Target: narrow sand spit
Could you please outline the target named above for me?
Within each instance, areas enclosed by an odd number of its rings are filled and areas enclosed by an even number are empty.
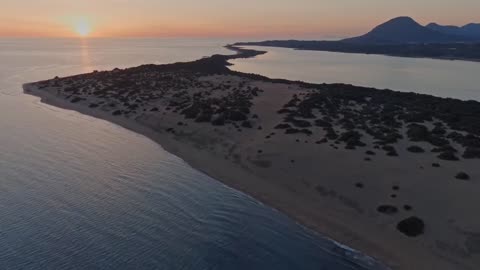
[[[341,84],[321,85],[270,79],[260,76],[229,71],[227,60],[239,57],[251,57],[263,53],[229,47],[239,53],[233,57],[218,55],[192,62],[158,66],[149,65],[123,70],[118,69],[44,81],[24,85],[25,93],[41,97],[43,103],[76,111],[109,121],[144,135],[158,142],[168,151],[182,158],[194,167],[231,186],[249,194],[320,233],[383,261],[393,269],[478,269],[480,265],[480,217],[477,213],[480,200],[480,103],[438,98],[430,96],[364,88]]]

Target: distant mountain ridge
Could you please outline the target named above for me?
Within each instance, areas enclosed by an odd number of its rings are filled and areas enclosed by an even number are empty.
[[[404,57],[417,57],[456,60],[473,61],[480,62],[480,24],[471,23],[461,27],[453,26],[444,26],[433,23],[424,26],[409,17],[397,17],[379,25],[366,34],[361,36],[334,41],[308,40],[270,40],[255,42],[238,42],[234,45],[241,46],[263,46],[289,48],[300,50],[309,50],[348,53],[374,54]]]
[[[426,27],[433,30],[446,34],[459,36],[463,36],[473,38],[477,40],[480,40],[480,23],[472,23],[459,27],[460,26],[446,25],[440,25],[436,23],[431,23],[426,26]]]
[[[376,27],[365,35],[342,40],[342,42],[365,44],[400,44],[423,43],[447,43],[480,41],[480,24],[469,24],[463,27],[449,26],[443,26],[433,23],[426,26],[423,26],[410,17],[397,17],[386,22]]]

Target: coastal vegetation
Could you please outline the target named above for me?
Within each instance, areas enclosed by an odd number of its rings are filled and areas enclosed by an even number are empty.
[[[341,84],[314,84],[267,78],[259,75],[230,71],[228,60],[243,57],[251,57],[265,53],[229,46],[237,55],[216,55],[191,62],[162,65],[146,65],[125,69],[117,69],[48,80],[25,85],[26,93],[41,96],[45,101],[60,102],[61,106],[72,108],[121,124],[126,122],[148,128],[161,137],[162,145],[173,145],[170,149],[185,149],[179,152],[180,157],[204,165],[208,173],[265,201],[314,228],[320,228],[340,238],[351,235],[359,238],[373,227],[375,232],[368,241],[380,246],[384,237],[423,251],[425,246],[409,239],[414,238],[429,245],[429,249],[459,263],[463,257],[457,253],[442,249],[437,241],[448,241],[448,245],[480,244],[475,239],[450,228],[449,222],[443,222],[443,207],[449,207],[448,201],[441,202],[445,194],[453,189],[466,192],[480,180],[476,164],[480,158],[480,102],[466,101]],[[338,228],[356,221],[363,225],[335,234]],[[434,200],[426,199],[422,194],[431,190],[431,186],[435,187]],[[453,216],[460,215],[458,219],[469,220],[460,213],[448,213]],[[476,249],[467,249],[465,253],[473,257]],[[335,224],[326,229],[324,223]]]

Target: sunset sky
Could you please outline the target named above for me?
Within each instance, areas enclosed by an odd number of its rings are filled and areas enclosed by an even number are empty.
[[[94,37],[158,37],[302,37],[306,38],[325,37],[339,37],[360,34],[377,24],[393,17],[404,15],[412,16],[421,23],[435,22],[461,25],[471,22],[480,22],[480,0],[407,0],[397,1],[375,0],[194,0],[177,0],[173,1],[161,0],[2,0],[2,6],[0,10],[0,36],[41,37],[71,37],[83,35]]]

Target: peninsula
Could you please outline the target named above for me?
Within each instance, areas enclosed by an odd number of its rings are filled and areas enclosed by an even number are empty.
[[[423,26],[418,23],[409,17],[398,17],[383,23],[364,35],[356,37],[335,41],[295,40],[274,40],[255,42],[241,42],[234,44],[238,46],[260,46],[290,48],[300,50],[326,51],[333,52],[388,55],[390,56],[424,58],[429,58],[453,60],[480,61],[480,24],[469,24],[462,27],[450,26],[443,26],[433,23]]]
[[[107,120],[144,135],[159,143],[168,151],[180,157],[193,166],[230,186],[240,190],[283,212],[311,229],[376,258],[394,269],[477,269],[480,264],[480,217],[477,213],[480,200],[480,102],[465,101],[340,84],[316,84],[270,79],[262,76],[230,71],[228,60],[243,57],[252,57],[265,53],[228,46],[236,55],[216,55],[191,62],[162,65],[145,65],[132,68],[101,71],[25,84],[24,93],[40,97],[42,102]]]

